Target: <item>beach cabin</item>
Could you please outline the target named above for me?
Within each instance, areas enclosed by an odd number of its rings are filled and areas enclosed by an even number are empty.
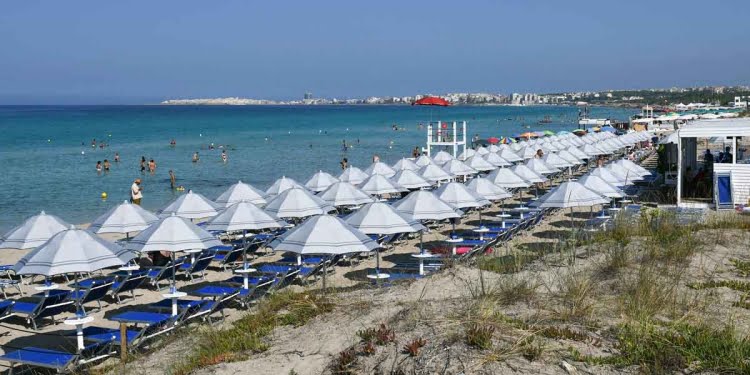
[[[729,209],[739,205],[748,205],[750,194],[750,125],[750,118],[735,118],[731,119],[697,120],[684,125],[677,131],[678,169],[676,193],[678,206],[683,207]]]

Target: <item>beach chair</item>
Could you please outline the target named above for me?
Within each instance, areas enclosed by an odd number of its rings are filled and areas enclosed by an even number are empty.
[[[40,295],[29,297],[29,301],[16,301],[11,307],[10,315],[25,317],[27,324],[31,324],[34,330],[38,329],[37,324],[37,320],[50,317],[53,324],[55,323],[55,317],[65,312],[73,312],[74,301],[68,299],[69,291],[53,290],[48,296]]]
[[[201,311],[204,310],[204,305],[210,301],[202,300],[198,300],[178,299],[176,302],[177,308],[179,313],[178,314],[181,318],[178,323],[186,322],[201,315]],[[164,299],[160,301],[146,306],[146,308],[157,311],[171,314],[173,301],[170,299]]]
[[[286,286],[292,282],[298,275],[300,271],[300,267],[294,265],[272,264],[265,264],[257,268],[260,273],[277,277],[281,278],[281,283],[280,287]]]
[[[3,298],[7,298],[6,288],[15,288],[20,295],[23,296],[23,294],[22,290],[20,286],[20,280],[16,280],[8,279],[10,280],[0,279],[0,291],[2,291],[3,297]]]
[[[6,299],[0,301],[0,320],[1,320],[10,315],[11,308],[15,301]]]
[[[89,342],[81,351],[74,353],[53,349],[49,349],[31,346],[8,351],[4,354],[0,356],[0,361],[5,361],[10,363],[8,374],[14,374],[19,366],[23,366],[28,372],[35,373],[39,373],[36,369],[41,368],[53,370],[59,373],[70,372],[74,372],[79,366],[101,360],[110,356],[111,352],[111,346],[109,342]]]
[[[246,290],[242,287],[244,283],[244,279],[240,276],[234,276],[224,282],[239,290],[238,301],[242,307],[248,306],[261,298],[278,287],[284,279],[278,277],[267,275],[261,275],[259,276],[252,276],[248,278],[248,283],[249,289]]]
[[[202,253],[192,264],[188,263],[184,263],[180,266],[180,270],[192,281],[194,280],[193,274],[200,274],[201,280],[205,280],[205,271],[213,260],[214,258],[214,254],[208,253],[210,254]]]
[[[183,262],[177,260],[173,263],[171,262],[165,266],[155,267],[151,267],[147,268],[146,276],[150,281],[151,285],[152,285],[158,290],[162,290],[161,286],[159,282],[166,279],[171,279],[173,275],[175,275],[176,270],[179,269]]]
[[[145,344],[150,340],[161,335],[172,331],[176,326],[176,322],[182,317],[181,315],[173,316],[169,313],[161,313],[150,311],[127,311],[108,318],[110,320],[128,324],[126,331],[126,340],[128,351],[134,351]],[[91,341],[113,343],[118,347],[121,339],[120,329],[94,326],[88,326],[83,329],[84,338]]]
[[[221,313],[221,319],[218,321],[223,321],[225,318],[224,308],[235,298],[241,294],[244,289],[232,286],[228,286],[220,284],[216,285],[206,285],[199,289],[190,292],[191,295],[198,296],[202,298],[207,299],[200,312],[200,316],[211,325],[213,323],[211,316],[217,312]]]
[[[71,291],[68,298],[70,300],[77,301],[81,308],[84,314],[86,315],[85,304],[91,302],[96,302],[100,311],[102,307],[101,300],[109,293],[114,282],[112,281],[93,282],[86,288]]]
[[[214,256],[213,260],[217,260],[219,264],[218,264],[225,272],[229,268],[235,263],[242,260],[243,252],[243,248],[234,248],[226,253],[217,252]]]
[[[138,273],[133,273],[129,275],[125,275],[116,279],[111,287],[110,294],[115,300],[117,304],[121,303],[121,294],[129,292],[132,298],[135,299],[134,290],[142,285],[147,279],[146,270]]]

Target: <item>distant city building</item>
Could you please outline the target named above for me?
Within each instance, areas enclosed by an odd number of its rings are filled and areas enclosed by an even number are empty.
[[[303,99],[305,100],[309,100],[313,99],[313,94],[311,92],[308,92],[304,93]]]
[[[746,108],[748,107],[748,103],[750,100],[750,96],[735,96],[734,99],[733,106],[735,107],[742,108]]]

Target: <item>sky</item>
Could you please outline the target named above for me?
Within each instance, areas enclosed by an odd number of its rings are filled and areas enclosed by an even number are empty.
[[[172,98],[242,97],[296,100],[309,91],[317,97],[341,98],[455,92],[545,92],[710,85],[750,84],[750,1],[637,0],[621,1],[529,1],[525,0],[493,1],[335,1],[198,1],[194,0],[48,1],[0,1],[0,104],[149,104]]]

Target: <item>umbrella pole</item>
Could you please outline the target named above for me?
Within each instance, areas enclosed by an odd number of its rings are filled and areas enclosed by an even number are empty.
[[[322,289],[325,293],[326,287],[326,283],[327,265],[327,258],[324,258],[322,283]]]
[[[243,269],[246,270],[248,269],[247,254],[246,256],[247,246],[247,239],[246,241],[247,230],[243,230]]]
[[[424,254],[423,241],[423,231],[424,230],[420,231],[420,254]]]
[[[170,290],[170,291],[173,295],[176,291],[176,279],[175,275],[176,271],[176,267],[175,262],[176,264],[175,252],[171,252],[171,259],[173,271],[172,274],[172,284]]]

